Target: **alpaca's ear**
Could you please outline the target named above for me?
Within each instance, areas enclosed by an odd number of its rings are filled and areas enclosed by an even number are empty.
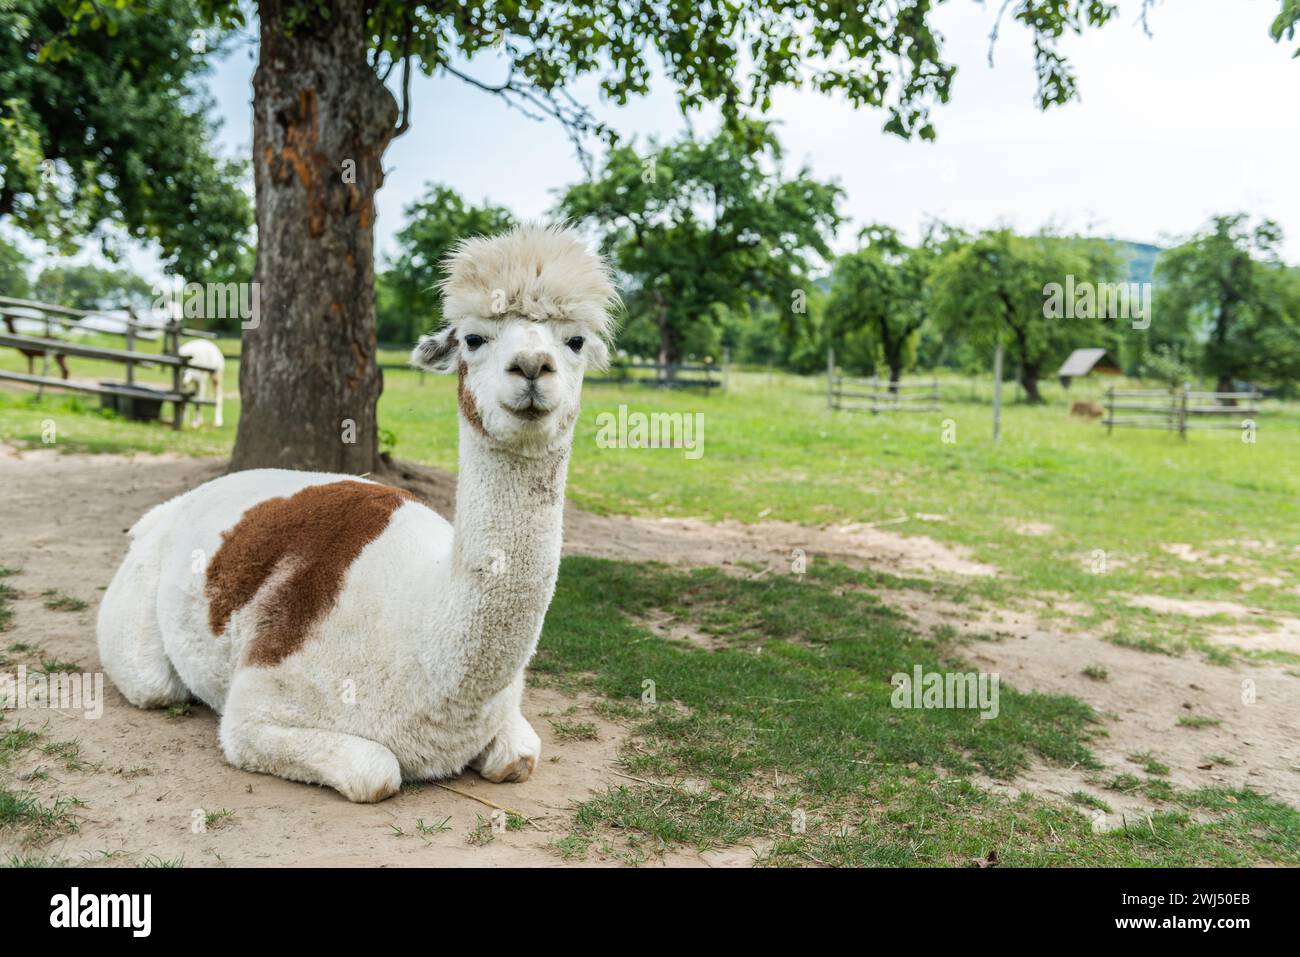
[[[412,353],[410,361],[413,366],[430,371],[441,373],[450,373],[456,367],[455,361],[458,342],[455,327],[448,327],[434,334],[421,337]]]

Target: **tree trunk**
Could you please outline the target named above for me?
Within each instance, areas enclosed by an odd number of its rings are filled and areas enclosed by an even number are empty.
[[[383,383],[376,356],[373,245],[374,197],[383,180],[381,158],[396,129],[397,104],[367,62],[368,42],[364,4],[342,0],[324,0],[286,35],[287,0],[260,0],[260,59],[254,79],[254,161],[258,236],[256,278],[260,285],[260,315],[245,324],[240,372],[241,417],[230,469],[274,467],[366,473],[378,466],[376,407]]]
[[[677,360],[677,355],[671,327],[669,312],[666,307],[661,306],[658,315],[659,343],[658,362],[661,366],[675,364]],[[660,368],[658,376],[661,380],[668,380],[674,378],[672,370]]]
[[[901,379],[902,368],[902,364],[901,360],[891,360],[887,362],[889,370],[889,376],[890,380],[889,387],[890,394],[897,394],[899,390],[899,383]]]
[[[1039,373],[1039,365],[1024,363],[1021,367],[1020,381],[1025,391],[1027,403],[1040,405],[1043,401],[1038,389]]]

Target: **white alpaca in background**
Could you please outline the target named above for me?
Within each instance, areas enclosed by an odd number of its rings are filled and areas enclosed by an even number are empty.
[[[224,357],[219,348],[214,342],[194,338],[179,347],[179,355],[189,358],[191,364],[183,370],[181,386],[183,392],[196,394],[199,399],[206,399],[209,386],[214,394],[215,402],[214,425],[219,428],[224,424],[222,414]],[[192,426],[198,427],[203,424],[203,405],[193,404]]]
[[[541,741],[520,711],[525,668],[533,654],[553,592],[560,558],[565,479],[584,371],[607,362],[614,292],[605,266],[568,230],[528,227],[462,244],[448,262],[442,330],[421,340],[411,359],[417,367],[459,374],[459,471],[455,527],[402,491],[345,475],[258,469],[221,477],[153,509],[132,528],[130,551],[101,602],[97,635],[104,670],[127,698],[140,707],[163,707],[196,696],[221,713],[220,741],[228,761],[242,768],[330,786],[354,801],[379,801],[395,793],[403,781],[448,777],[471,765],[491,781],[525,781],[537,765]]]

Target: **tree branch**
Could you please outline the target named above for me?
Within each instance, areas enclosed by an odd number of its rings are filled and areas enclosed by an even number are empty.
[[[530,119],[542,121],[549,117],[559,122],[573,145],[580,161],[589,174],[592,167],[591,157],[582,139],[586,135],[603,133],[606,126],[595,119],[588,108],[577,100],[562,87],[547,90],[526,79],[519,79],[512,64],[505,80],[498,84],[491,84],[471,76],[444,62],[440,67],[451,75],[485,92],[499,96],[511,107]]]
[[[394,133],[394,137],[401,136],[410,128],[410,102],[411,64],[412,60],[411,47],[414,30],[408,9],[403,18],[404,33],[402,55],[403,70],[400,119]]]

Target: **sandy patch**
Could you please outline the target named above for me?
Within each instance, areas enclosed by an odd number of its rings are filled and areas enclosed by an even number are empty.
[[[1033,521],[1012,522],[1012,529],[1018,534],[1029,537],[1042,537],[1051,534],[1054,530],[1054,526],[1048,523]]]
[[[629,620],[660,638],[687,643],[694,647],[710,651],[718,650],[726,647],[726,642],[718,636],[707,634],[695,628],[688,622],[660,609],[651,609],[648,613],[641,615],[628,615]]]
[[[969,550],[920,535],[905,535],[865,523],[811,527],[792,522],[767,520],[750,523],[727,521],[713,523],[691,518],[648,518],[596,515],[569,505],[565,512],[564,553],[631,561],[655,561],[696,566],[765,565],[778,572],[790,572],[801,555],[809,563],[819,557],[904,575],[975,577],[996,575],[998,569],[970,558]],[[416,492],[448,518],[454,513],[455,477],[435,469],[398,462],[390,478]]]
[[[1107,733],[1092,742],[1093,751],[1104,766],[1104,781],[1124,772],[1145,776],[1127,757],[1147,751],[1172,769],[1168,781],[1182,789],[1214,785],[1252,788],[1300,807],[1300,681],[1280,666],[1214,665],[1193,656],[1175,658],[1118,646],[1092,634],[1054,629],[1039,623],[1031,613],[1016,610],[976,613],[968,606],[949,605],[921,592],[883,592],[880,597],[925,629],[947,624],[964,637],[1001,639],[967,642],[964,657],[982,672],[996,672],[1017,690],[1072,695],[1095,708]],[[1096,771],[1040,767],[1017,779],[1013,787],[1067,796],[1077,789],[1096,795],[1116,809],[1134,810],[1152,806],[1144,797],[1100,790],[1088,780]],[[1197,728],[1179,726],[1179,719],[1193,716],[1218,720],[1217,726]],[[1091,665],[1105,670],[1106,680],[1091,680],[1081,672]],[[1232,767],[1208,761],[1211,756],[1229,758]]]
[[[1127,603],[1134,607],[1144,608],[1163,614],[1174,614],[1197,618],[1223,616],[1241,619],[1241,624],[1213,628],[1209,633],[1212,640],[1246,650],[1282,651],[1300,655],[1300,619],[1289,617],[1227,601],[1178,599],[1151,595],[1132,596]],[[1263,619],[1257,624],[1250,619]]]
[[[810,562],[822,558],[899,574],[929,577],[996,575],[995,567],[973,560],[966,550],[919,535],[904,535],[863,524],[838,525],[816,528],[783,521],[765,521],[749,524],[730,521],[711,523],[696,519],[666,519],[599,516],[573,510],[566,516],[565,552],[624,560],[646,560],[702,566],[709,565],[727,566],[757,562],[778,571],[790,571],[801,556]]]
[[[1185,789],[1217,784],[1254,788],[1300,807],[1300,682],[1280,667],[1220,666],[1191,657],[1173,658],[1115,645],[1094,636],[1031,630],[1014,640],[966,646],[970,661],[983,671],[996,671],[1016,689],[1075,696],[1097,710],[1107,733],[1091,746],[1109,774],[1139,774],[1127,759],[1130,754],[1149,752],[1170,767],[1170,782]],[[1178,719],[1190,716],[1217,720],[1217,727],[1181,728]],[[1233,766],[1213,768],[1214,775],[1202,770],[1211,755],[1229,758]],[[1106,680],[1091,680],[1082,671],[1089,666],[1105,668]]]
[[[1133,607],[1143,608],[1164,614],[1177,614],[1196,618],[1223,615],[1242,617],[1250,615],[1262,615],[1266,612],[1250,609],[1238,603],[1225,601],[1180,599],[1151,595],[1131,596],[1126,603]]]
[[[37,793],[45,803],[69,795],[84,801],[82,832],[52,842],[35,852],[77,863],[139,864],[151,858],[210,865],[554,865],[562,861],[547,843],[566,834],[573,804],[617,781],[610,771],[626,731],[592,711],[589,699],[568,697],[552,689],[529,687],[524,710],[543,740],[543,761],[532,778],[522,785],[494,785],[471,773],[445,784],[519,811],[534,821],[522,830],[495,834],[482,847],[468,842],[481,817],[490,824],[491,806],[428,784],[377,805],[353,805],[330,790],[241,771],[226,764],[217,743],[217,716],[199,705],[183,718],[135,709],[107,682],[104,716],[94,721],[72,712],[42,711],[6,712],[0,726],[10,730],[17,723],[43,730],[41,743],[78,740],[84,770],[67,770],[64,760],[30,749],[0,775],[8,786]],[[4,563],[23,570],[5,582],[19,591],[13,628],[0,637],[0,650],[19,642],[38,647],[42,655],[92,671],[99,669],[93,629],[98,600],[126,549],[125,529],[149,507],[221,473],[221,462],[98,455],[29,456],[0,454],[0,525],[4,530]],[[597,741],[557,738],[548,719],[576,706],[576,719],[597,726]],[[62,612],[46,609],[39,593],[51,587],[88,603],[85,611]],[[235,813],[202,833],[193,833],[194,815],[225,810]],[[0,832],[0,856],[23,851],[14,832]],[[33,653],[10,652],[10,669],[35,662]],[[447,817],[446,830],[421,835],[416,819],[431,827]],[[45,768],[49,779],[31,778],[36,769]],[[588,863],[607,863],[594,853]]]
[[[1186,562],[1214,566],[1224,565],[1231,561],[1231,557],[1224,555],[1213,555],[1195,549],[1192,545],[1185,543],[1166,543],[1161,545],[1162,550],[1169,554]]]

